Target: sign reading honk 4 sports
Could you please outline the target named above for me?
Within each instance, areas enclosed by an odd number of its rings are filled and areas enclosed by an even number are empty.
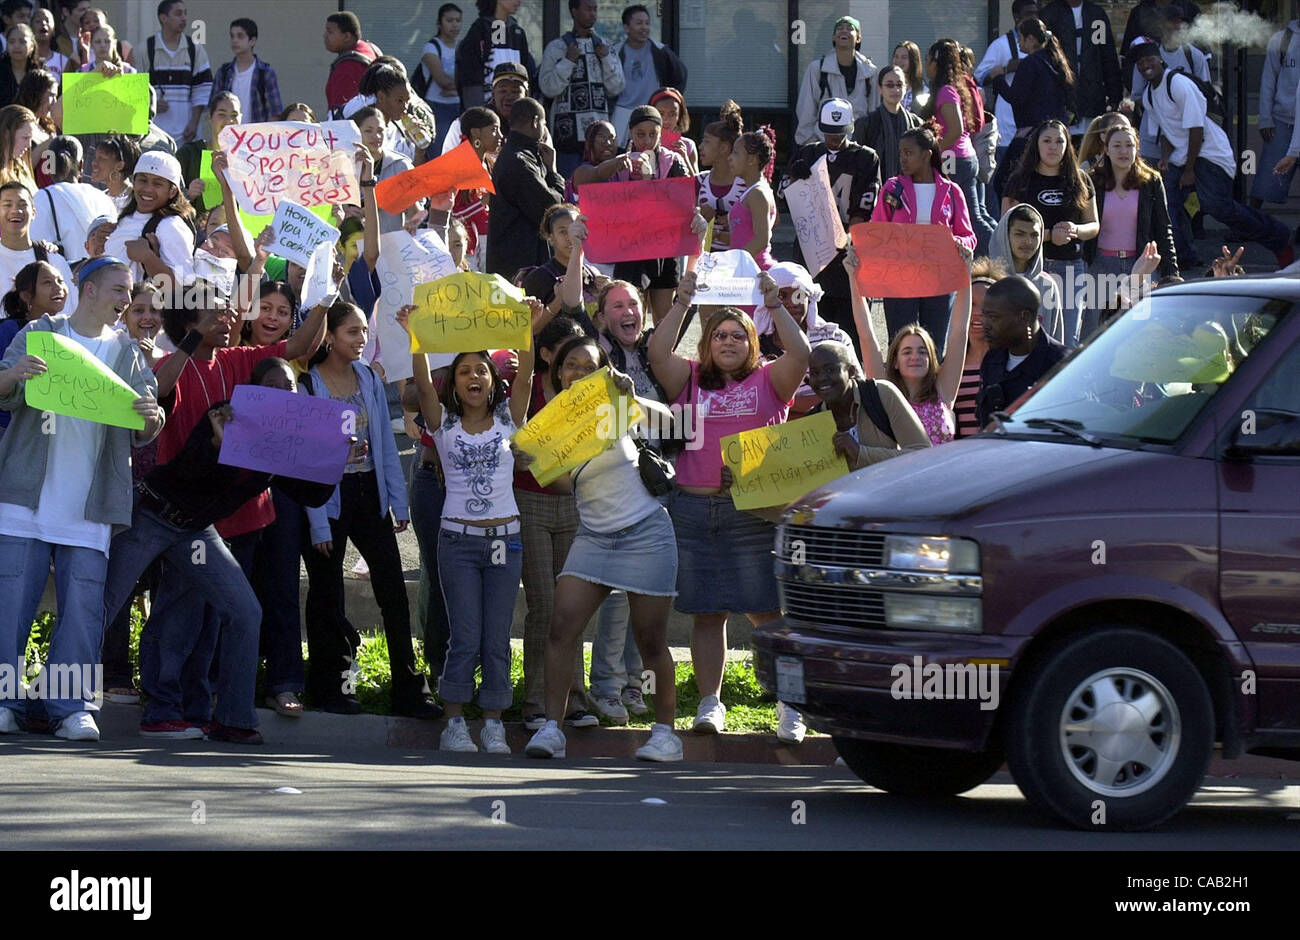
[[[531,310],[523,301],[524,294],[499,276],[470,272],[461,272],[415,287],[413,302],[417,309],[412,313],[408,324],[412,340],[411,351],[415,353],[446,353],[469,352],[490,349],[529,349],[531,341]]]

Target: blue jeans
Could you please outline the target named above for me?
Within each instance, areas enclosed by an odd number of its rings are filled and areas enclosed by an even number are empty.
[[[964,196],[973,231],[977,239],[976,256],[986,254],[991,236],[996,224],[990,217],[980,196],[980,188],[978,182],[979,162],[976,156],[961,157],[954,155],[955,169],[953,180],[960,188]]]
[[[1283,251],[1291,242],[1290,232],[1285,225],[1273,217],[1235,201],[1232,194],[1232,178],[1220,167],[1207,159],[1201,158],[1196,161],[1194,187],[1202,212],[1220,221],[1239,239],[1258,243],[1274,253]],[[1185,259],[1194,259],[1196,255],[1192,241],[1190,220],[1183,203],[1191,191],[1178,186],[1184,168],[1170,164],[1164,178],[1175,245],[1180,263],[1185,266]]]
[[[461,112],[460,103],[449,103],[427,102],[433,111],[435,118],[435,139],[429,150],[429,159],[434,159],[441,154],[445,138],[451,124],[457,120]]]
[[[1072,261],[1053,260],[1044,258],[1043,272],[1050,275],[1056,283],[1060,294],[1064,327],[1064,341],[1067,349],[1075,349],[1080,343],[1080,334],[1083,312],[1077,302],[1083,292],[1084,279],[1087,273],[1087,263],[1081,259]]]
[[[25,642],[38,609],[53,559],[58,615],[52,634],[47,666],[71,666],[89,681],[82,686],[83,699],[46,699],[39,703],[53,726],[80,711],[97,711],[94,667],[99,664],[104,623],[105,575],[109,563],[104,553],[93,549],[59,545],[38,540],[0,535],[0,596],[6,600],[0,613],[0,665],[10,668],[12,677],[23,675]],[[18,698],[0,702],[21,716],[27,714],[26,701]]]
[[[451,619],[450,641],[446,663],[438,684],[439,695],[445,702],[463,704],[473,699],[475,666],[481,666],[482,680],[477,703],[486,711],[504,710],[512,704],[513,692],[510,677],[510,638],[514,608],[522,575],[523,547],[519,534],[491,537],[461,534],[442,529],[439,533],[438,566],[445,602]]]
[[[949,294],[918,298],[885,298],[883,302],[888,332],[886,348],[900,329],[918,321],[930,334],[941,361],[945,354],[944,348],[955,295]]]
[[[619,698],[624,689],[630,685],[640,688],[643,663],[635,642],[629,630],[629,604],[625,591],[612,591],[598,609],[596,634],[593,641],[590,674],[590,686],[595,696],[606,698]]]
[[[238,562],[212,526],[199,530],[178,528],[137,503],[131,527],[115,537],[111,546],[103,608],[117,610],[128,599],[140,575],[156,557],[163,556],[165,567],[155,608],[161,608],[168,593],[188,598],[200,608],[205,602],[212,610],[220,637],[218,700],[212,716],[223,725],[250,730],[258,726],[254,703],[261,607]],[[159,626],[151,616],[141,637],[141,684],[149,699],[142,721],[146,723],[185,718],[182,687],[200,685],[206,677],[216,639],[204,625],[206,618],[201,609],[196,620],[183,621],[171,616],[179,611],[175,607]],[[188,599],[183,609],[193,610]]]
[[[450,633],[449,620],[438,573],[438,543],[441,516],[446,494],[435,470],[418,464],[413,467],[410,486],[410,515],[420,552],[420,577],[417,601],[416,622],[424,641],[426,661],[431,675],[440,675],[445,664]]]
[[[1255,175],[1250,194],[1251,198],[1270,203],[1286,203],[1289,197],[1290,188],[1298,167],[1294,166],[1285,174],[1281,176],[1273,174],[1273,168],[1287,153],[1294,128],[1293,124],[1276,122],[1272,140],[1265,143],[1258,161]]]

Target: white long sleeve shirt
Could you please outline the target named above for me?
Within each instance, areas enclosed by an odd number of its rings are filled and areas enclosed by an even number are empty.
[[[1018,35],[1012,30],[1009,39],[1005,33],[991,44],[975,70],[974,77],[977,83],[982,84],[990,72],[997,67],[1005,68],[1012,60],[1012,51],[1010,43],[1016,43],[1016,50],[1022,59],[1025,54],[1018,46]],[[1013,107],[1003,96],[998,95],[994,111],[1001,141],[1009,142],[1017,133]],[[1004,75],[1008,85],[1013,84],[1015,79],[1015,72]]]

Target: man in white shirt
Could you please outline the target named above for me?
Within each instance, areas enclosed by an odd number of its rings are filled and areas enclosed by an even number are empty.
[[[69,264],[49,243],[33,243],[30,234],[32,220],[37,213],[31,192],[21,182],[11,181],[0,185],[0,296],[12,289],[16,275],[27,265],[39,260],[47,261],[60,273],[68,290],[65,309],[74,309],[78,302],[77,291]]]
[[[1003,68],[1007,84],[1013,84],[1018,61],[1024,54],[1020,48],[1015,27],[1024,19],[1038,17],[1038,6],[1036,0],[1013,0],[1012,11],[1014,21],[1013,28],[990,44],[983,58],[975,69],[974,76],[977,84],[982,84],[994,68]],[[1014,111],[1009,102],[992,91],[985,91],[986,100],[990,96],[996,99],[994,112],[999,132],[999,143],[994,157],[998,165],[1003,164],[1010,142],[1017,134]],[[996,192],[994,187],[990,184],[987,195],[987,208],[990,216],[995,220],[1001,217],[1001,192]]]
[[[6,602],[0,609],[0,668],[22,676],[22,651],[53,561],[59,610],[45,672],[49,685],[44,699],[34,704],[19,697],[12,685],[0,693],[0,733],[21,733],[24,719],[47,718],[57,737],[80,741],[98,741],[100,732],[94,720],[104,618],[104,588],[112,528],[130,525],[133,503],[129,451],[156,438],[165,420],[156,398],[156,381],[137,345],[111,327],[131,302],[132,278],[125,264],[101,258],[86,267],[80,301],[72,315],[43,316],[24,327],[0,360],[0,405],[14,416],[0,443],[0,571],[5,576]],[[47,361],[28,351],[32,334],[51,332],[100,361],[136,392],[132,408],[145,421],[140,431],[40,411],[25,404],[26,384],[50,370]]]
[[[151,84],[159,92],[157,125],[180,143],[187,143],[196,137],[201,116],[211,97],[213,75],[204,45],[195,43],[186,30],[188,23],[186,6],[182,0],[163,0],[158,7],[160,30],[146,41],[144,71],[149,71]]]
[[[1190,223],[1183,202],[1192,190],[1197,194],[1202,212],[1219,220],[1244,241],[1256,241],[1276,254],[1279,266],[1284,268],[1295,260],[1291,236],[1286,226],[1274,218],[1233,200],[1232,185],[1236,170],[1236,160],[1224,130],[1207,117],[1207,100],[1190,76],[1169,73],[1156,42],[1134,45],[1133,58],[1142,77],[1149,86],[1142,101],[1160,137],[1163,155],[1159,166],[1164,178],[1180,267],[1194,256]]]

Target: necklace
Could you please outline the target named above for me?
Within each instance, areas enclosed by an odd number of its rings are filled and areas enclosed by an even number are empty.
[[[211,410],[213,403],[205,381],[202,375],[194,364],[194,360],[191,358],[187,360],[186,366],[193,368],[194,373],[198,379],[200,387],[203,390],[208,409]],[[214,354],[214,359],[220,379],[221,385],[221,394],[224,398],[229,396],[227,390],[224,372],[219,359]]]

